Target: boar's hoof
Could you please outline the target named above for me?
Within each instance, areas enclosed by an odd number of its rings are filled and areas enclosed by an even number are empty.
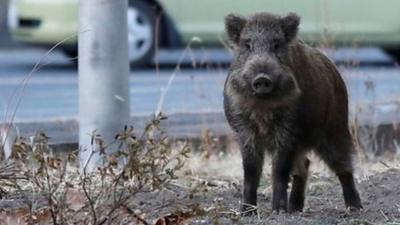
[[[354,212],[361,211],[363,208],[361,204],[356,204],[358,205],[351,205],[347,206],[347,211]]]
[[[290,213],[301,212],[303,211],[303,206],[296,205],[290,204],[289,204],[288,208],[288,212]]]

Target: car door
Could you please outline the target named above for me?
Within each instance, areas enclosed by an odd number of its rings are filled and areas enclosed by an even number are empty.
[[[400,30],[400,14],[398,13],[400,6],[400,0],[387,0],[383,1],[369,0],[321,0],[320,9],[319,7],[320,20],[311,29],[309,33],[310,37],[314,36],[314,39],[318,40],[318,33],[324,33],[325,37],[331,38],[332,43],[337,43],[353,44],[355,45],[360,44],[367,45],[371,44],[384,45],[396,42],[398,43],[400,39],[398,34]]]
[[[236,13],[244,15],[248,15],[257,12],[266,11],[281,14],[285,14],[289,12],[296,12],[302,16],[302,26],[306,29],[310,30],[313,22],[318,15],[318,10],[321,6],[321,0],[250,0],[200,0],[160,0],[166,12],[173,20],[184,41],[189,41],[194,37],[198,37],[203,41],[209,43],[217,43],[222,41],[223,37],[224,25],[223,21],[225,16],[230,13]]]
[[[399,42],[400,18],[398,11],[400,4],[400,0],[387,0],[383,1],[371,0],[160,0],[166,10],[166,12],[173,20],[184,41],[189,41],[194,37],[198,37],[206,43],[217,43],[223,40],[224,23],[223,22],[224,16],[230,13],[235,13],[246,15],[261,11],[265,11],[283,15],[289,12],[294,12],[301,16],[300,34],[302,38],[308,42],[312,42],[341,43],[351,44],[355,43],[387,45]]]

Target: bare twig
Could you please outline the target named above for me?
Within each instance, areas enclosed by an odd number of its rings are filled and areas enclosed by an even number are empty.
[[[195,43],[196,42],[200,42],[200,39],[196,37],[194,37],[187,45],[184,50],[184,51],[181,55],[180,59],[179,59],[177,64],[168,81],[167,85],[163,88],[161,90],[160,98],[155,111],[155,116],[158,116],[161,112],[164,101],[164,99],[172,83],[175,78],[176,74],[180,71],[180,66],[182,63],[186,55],[191,53],[191,44]]]
[[[133,216],[133,217],[144,225],[151,225],[148,222],[135,213],[134,210],[133,210],[128,206],[125,205],[123,206],[129,214]]]

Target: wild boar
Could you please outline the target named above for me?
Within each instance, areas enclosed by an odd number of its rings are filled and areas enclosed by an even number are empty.
[[[348,124],[348,97],[345,84],[334,64],[318,50],[307,45],[297,38],[300,20],[299,16],[293,13],[283,16],[262,12],[245,17],[233,14],[227,15],[225,19],[225,29],[233,50],[234,55],[224,87],[224,110],[228,122],[237,135],[241,150],[244,171],[243,204],[242,210],[246,211],[257,204],[257,191],[262,171],[265,153],[268,152],[272,158],[272,209],[276,211],[303,211],[307,178],[310,161],[307,157],[308,151],[314,151],[337,175],[341,184],[346,207],[359,210],[362,206],[354,181],[352,161],[353,143]],[[287,189],[291,176],[292,186],[288,203]]]

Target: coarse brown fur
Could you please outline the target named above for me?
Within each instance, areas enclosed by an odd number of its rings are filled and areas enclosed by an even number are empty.
[[[317,50],[308,46],[296,38],[300,18],[292,13],[284,17],[266,13],[257,13],[246,18],[241,16],[230,14],[225,19],[226,31],[234,52],[234,58],[224,87],[224,105],[226,117],[233,130],[237,133],[242,153],[244,173],[243,210],[248,210],[250,205],[256,205],[258,188],[265,152],[270,152],[272,159],[273,191],[272,206],[273,210],[302,211],[304,204],[304,196],[309,164],[306,153],[312,150],[319,155],[338,176],[342,186],[346,206],[355,209],[361,208],[361,202],[354,183],[352,163],[352,140],[348,125],[348,98],[345,84],[335,66],[327,57]],[[292,178],[292,190],[287,204],[287,191],[290,174]]]

